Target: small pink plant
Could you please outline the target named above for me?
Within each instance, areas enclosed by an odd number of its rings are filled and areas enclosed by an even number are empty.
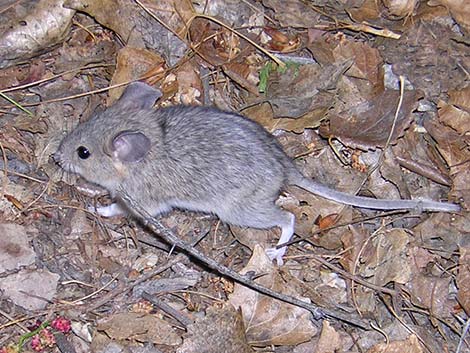
[[[63,317],[58,317],[51,322],[51,327],[63,333],[68,333],[71,329],[71,321]]]
[[[32,349],[38,352],[39,352],[46,348],[47,347],[52,347],[55,345],[56,341],[54,336],[51,331],[47,328],[44,328],[37,334],[32,338],[31,343]]]
[[[21,337],[17,345],[11,344],[4,347],[0,347],[0,353],[19,353],[27,340],[31,339],[31,346],[34,351],[40,352],[48,348],[53,348],[56,344],[54,333],[60,332],[65,334],[71,331],[71,321],[61,316],[57,316],[52,322],[43,322],[40,320],[36,320],[29,328],[31,331]]]

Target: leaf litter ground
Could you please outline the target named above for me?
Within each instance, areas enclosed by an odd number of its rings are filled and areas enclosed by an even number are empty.
[[[133,352],[252,352],[260,349],[276,352],[468,352],[469,274],[469,151],[470,93],[469,6],[455,1],[360,2],[341,4],[317,2],[266,0],[259,2],[209,1],[201,5],[183,1],[117,1],[44,0],[28,2],[5,1],[1,6],[0,43],[0,146],[1,152],[0,245],[0,352],[16,352],[22,344],[25,350],[104,352],[127,349]],[[88,206],[110,202],[106,194],[72,175],[62,173],[50,158],[66,132],[118,99],[126,82],[139,79],[162,89],[161,106],[176,104],[205,104],[240,113],[256,121],[274,134],[305,175],[345,192],[380,198],[422,198],[460,202],[462,213],[378,212],[346,207],[315,196],[297,188],[287,188],[277,203],[296,215],[296,236],[280,269],[266,260],[262,249],[276,243],[280,231],[231,228],[211,216],[176,210],[161,218],[165,226],[206,255],[276,291],[369,322],[367,331],[335,320],[313,320],[307,311],[261,295],[218,275],[159,240],[129,217],[103,219],[88,211]],[[71,322],[71,332],[60,334],[51,322],[58,317]]]

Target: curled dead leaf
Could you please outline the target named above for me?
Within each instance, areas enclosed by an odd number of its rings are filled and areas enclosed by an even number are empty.
[[[297,27],[308,28],[314,26],[318,21],[321,15],[306,3],[300,0],[290,0],[287,7],[285,0],[262,0],[263,5],[272,9],[273,9],[273,16],[280,22],[282,27]]]
[[[351,65],[351,60],[322,67],[318,65],[302,65],[299,67],[294,66],[290,67],[284,72],[277,72],[272,74],[273,77],[269,79],[270,83],[267,92],[268,100],[274,112],[274,117],[297,118],[307,114],[312,111],[323,110],[330,108],[333,103],[334,97],[334,90],[338,81],[342,75]]]
[[[182,342],[180,337],[170,324],[154,315],[143,313],[124,312],[112,315],[100,321],[96,329],[101,331],[105,331],[109,336],[117,340],[123,340],[130,339],[142,342],[149,342],[171,346],[179,345]]]
[[[64,0],[40,0],[31,12],[22,19],[17,19],[16,24],[0,35],[0,48],[2,48],[0,55],[0,68],[3,68],[36,55],[37,53],[55,45],[63,40],[69,31],[75,11],[67,8],[63,7]]]
[[[465,135],[470,129],[470,87],[460,90],[456,90],[449,92],[449,102],[447,103],[440,101],[438,106],[439,108],[439,121],[452,128],[460,134]]]
[[[328,321],[324,321],[323,324],[322,329],[318,343],[315,352],[318,353],[326,353],[335,352],[339,351],[341,347],[340,336],[338,332],[332,327]]]
[[[455,21],[459,23],[466,31],[470,31],[470,2],[467,0],[432,0],[427,3],[432,6],[443,5],[448,9]]]
[[[402,135],[413,119],[412,112],[416,107],[419,94],[415,91],[405,91],[401,108],[396,121],[394,117],[399,99],[399,92],[389,90],[385,90],[384,92],[371,100],[360,104],[350,109],[339,114],[335,114],[330,117],[330,123],[328,127],[324,126],[320,129],[320,133],[325,137],[329,137],[333,136],[339,139],[343,143],[351,147],[363,149],[374,149],[377,147],[384,147],[391,133],[392,126],[394,126],[391,142],[393,145],[398,138]]]
[[[334,214],[330,214],[324,217],[321,216],[321,214],[315,222],[319,227],[321,229],[329,228],[337,223],[339,219],[339,214],[335,213]]]
[[[137,3],[123,0],[106,0],[96,1],[74,0],[64,0],[64,6],[79,11],[86,13],[92,17],[99,23],[115,32],[125,41],[127,45],[138,48],[146,48],[154,51],[158,53],[166,53],[165,58],[170,65],[175,65],[183,55],[186,49],[186,44],[174,33],[182,33],[186,28],[186,23],[180,16],[181,14],[185,19],[189,19],[192,8],[191,3],[184,1],[178,3],[178,10],[175,10],[175,4],[171,1],[163,1],[153,2],[151,6],[144,7],[152,13],[152,16]],[[153,16],[160,18],[157,21]],[[176,11],[178,16],[174,16]],[[163,26],[163,22],[167,27]],[[154,12],[150,11],[151,8]]]
[[[438,122],[433,120],[427,120],[423,122],[426,129],[432,137],[437,142],[436,146],[442,156],[450,167],[450,174],[452,178],[452,188],[449,199],[459,200],[464,209],[470,209],[470,190],[468,182],[468,162],[470,159],[470,155],[468,148],[470,141],[453,129]],[[452,119],[455,123],[457,120]]]
[[[384,6],[387,8],[389,16],[393,19],[401,19],[409,17],[412,15],[418,3],[418,0],[382,0]]]
[[[230,305],[225,305],[219,308],[217,307],[210,307],[204,317],[197,319],[195,323],[188,326],[188,332],[182,346],[178,348],[177,353],[218,353],[222,352],[227,353],[251,353],[255,351],[247,343],[245,335],[245,330],[241,313]]]
[[[423,353],[423,349],[421,344],[419,340],[416,335],[412,334],[407,339],[394,341],[392,342],[380,343],[374,346],[367,351],[367,353],[380,353],[384,352],[391,353],[399,353],[403,352],[412,353]]]
[[[140,78],[144,74],[151,70],[155,71],[153,76],[156,76],[155,68],[159,68],[160,73],[164,70],[164,59],[153,51],[142,48],[136,48],[127,46],[119,50],[116,61],[116,68],[110,85],[113,85]],[[125,88],[124,85],[110,90],[109,93],[108,106],[117,100],[122,94]]]
[[[246,329],[246,336],[249,343],[256,346],[279,345],[295,345],[310,340],[316,333],[316,328],[312,322],[310,313],[306,310],[268,297],[236,283],[233,293],[228,301],[236,308],[241,308]],[[253,254],[248,264],[240,273],[244,274],[250,272],[257,274],[255,281],[271,289],[293,296],[300,297],[293,287],[285,283],[270,260],[266,255],[264,250],[258,245],[253,249]]]

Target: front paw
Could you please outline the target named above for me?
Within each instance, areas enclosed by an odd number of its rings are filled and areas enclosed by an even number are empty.
[[[120,206],[116,203],[114,203],[108,206],[104,206],[95,208],[94,206],[90,206],[88,209],[90,212],[97,213],[103,217],[109,218],[107,217],[121,216],[126,214],[125,210],[123,210],[121,206]]]

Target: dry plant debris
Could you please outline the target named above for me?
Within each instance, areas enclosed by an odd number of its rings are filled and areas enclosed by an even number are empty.
[[[470,137],[470,2],[463,0],[366,0],[343,2],[287,0],[238,1],[84,0],[6,1],[0,4],[0,353],[25,351],[74,352],[296,352],[470,352],[470,240]],[[102,190],[60,170],[51,158],[64,134],[119,98],[127,82],[143,80],[163,91],[159,106],[179,104],[210,105],[244,114],[272,132],[305,174],[341,191],[379,198],[422,198],[457,202],[463,207],[459,214],[367,211],[330,202],[298,188],[287,188],[277,203],[296,215],[296,238],[281,269],[271,264],[262,251],[279,239],[279,230],[240,229],[220,223],[215,217],[176,210],[162,217],[163,225],[209,257],[273,290],[369,322],[368,329],[355,327],[333,319],[314,319],[309,311],[274,299],[232,282],[183,255],[129,217],[99,218],[89,207],[111,201]]]

